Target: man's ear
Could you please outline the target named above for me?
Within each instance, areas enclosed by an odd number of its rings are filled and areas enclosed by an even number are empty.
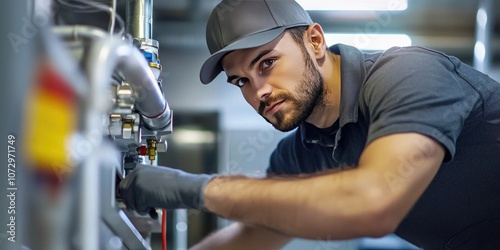
[[[314,23],[310,25],[306,31],[305,42],[306,46],[311,46],[311,47],[314,52],[316,59],[320,59],[324,57],[326,52],[326,42],[324,37],[324,33],[322,28],[318,23]]]

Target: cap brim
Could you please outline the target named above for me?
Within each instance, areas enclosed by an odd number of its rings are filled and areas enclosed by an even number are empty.
[[[283,26],[278,28],[262,32],[247,36],[229,45],[210,56],[203,64],[200,73],[200,79],[203,84],[208,84],[214,80],[223,70],[221,65],[220,60],[228,53],[235,50],[252,48],[260,46],[268,43],[272,41],[285,31],[287,27]]]

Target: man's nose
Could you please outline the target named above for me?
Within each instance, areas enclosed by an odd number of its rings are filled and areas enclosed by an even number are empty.
[[[256,99],[259,101],[263,101],[263,102],[271,95],[272,91],[272,86],[266,81],[262,81],[264,80],[258,82],[257,81],[255,86],[256,90]]]

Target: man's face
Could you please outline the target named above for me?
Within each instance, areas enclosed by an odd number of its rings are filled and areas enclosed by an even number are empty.
[[[324,83],[323,78],[308,53],[295,42],[289,33],[286,32],[268,44],[255,48],[234,51],[225,56],[222,62],[223,67],[228,77],[228,82],[240,88],[246,101],[267,121],[280,131],[289,131],[295,128],[311,114],[315,106],[323,100]]]

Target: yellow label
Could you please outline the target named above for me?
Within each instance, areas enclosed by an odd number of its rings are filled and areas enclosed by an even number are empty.
[[[69,157],[70,145],[70,137],[75,133],[77,124],[77,106],[76,96],[73,90],[67,83],[50,65],[44,64],[38,70],[36,74],[36,80],[28,99],[26,116],[24,118],[24,128],[25,134],[24,143],[26,147],[26,153],[27,159],[31,166],[46,173],[59,175],[71,173],[74,166]]]

